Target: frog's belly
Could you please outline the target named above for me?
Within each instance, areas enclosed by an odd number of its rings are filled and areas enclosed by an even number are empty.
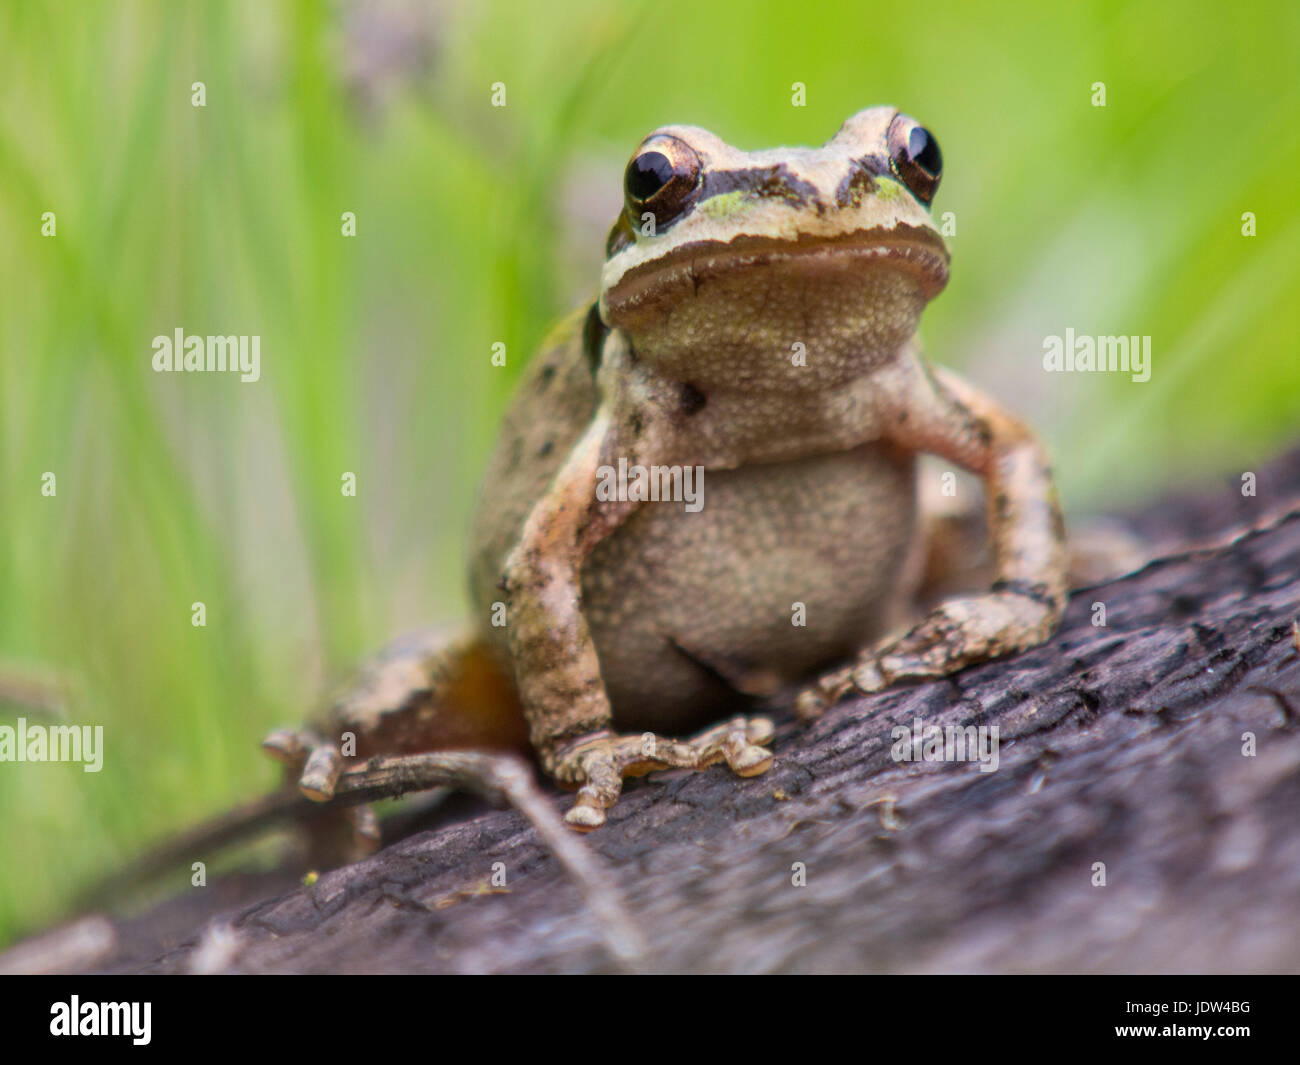
[[[821,666],[845,659],[892,624],[899,601],[911,593],[908,562],[916,531],[915,459],[874,444],[835,455],[705,474],[701,510],[688,514],[681,503],[647,503],[593,553],[583,568],[583,602],[619,730],[680,732],[706,723],[737,703],[736,691],[756,691],[799,679]]]

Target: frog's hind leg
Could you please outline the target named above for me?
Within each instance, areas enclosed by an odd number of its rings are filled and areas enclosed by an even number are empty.
[[[309,728],[277,730],[263,741],[264,751],[287,766],[290,777],[305,796],[322,804],[333,798],[338,778],[348,764],[380,755],[402,755],[444,750],[527,751],[527,731],[515,688],[486,643],[477,637],[439,629],[419,632],[395,641],[369,662],[333,702],[323,722]],[[308,828],[316,850],[352,859],[374,851],[380,842],[377,820],[368,805],[321,811]]]

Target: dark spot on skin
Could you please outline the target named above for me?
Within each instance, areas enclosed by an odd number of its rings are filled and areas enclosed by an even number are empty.
[[[554,378],[556,370],[554,364],[547,364],[541,367],[539,373],[538,384],[539,390],[545,389]]]
[[[537,457],[541,458],[549,455],[553,448],[553,441],[547,440],[542,444],[537,453]]]
[[[507,466],[507,471],[512,472],[517,469],[522,455],[522,439],[516,435],[511,441]]]
[[[585,319],[582,334],[583,351],[593,377],[595,376],[600,364],[605,339],[609,331],[600,316],[598,303],[592,303]]]
[[[682,385],[681,396],[681,408],[683,413],[688,416],[696,414],[707,405],[707,396],[693,385],[688,382]]]
[[[909,412],[906,410],[900,410],[897,416],[897,423],[901,425],[907,423],[909,416]]]
[[[996,518],[999,523],[1004,523],[1009,519],[1010,513],[1010,502],[1005,493],[999,492],[995,499],[995,506]]]
[[[812,206],[821,214],[825,206],[820,199],[816,186],[798,177],[783,163],[774,166],[710,171],[705,175],[699,198],[701,202],[713,197],[739,191],[750,192],[762,197],[784,199],[797,206]]]
[[[640,436],[643,430],[643,420],[640,412],[634,411],[629,418],[629,425],[634,436]]]
[[[864,197],[875,192],[876,187],[875,176],[888,173],[888,161],[870,157],[851,161],[851,172],[842,180],[836,191],[835,198],[836,205],[840,207],[858,206]]]

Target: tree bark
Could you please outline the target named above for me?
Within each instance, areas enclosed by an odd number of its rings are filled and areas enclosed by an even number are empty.
[[[1257,495],[1242,497],[1240,485],[1165,502],[1128,517],[1172,553],[1119,580],[1074,592],[1060,632],[1043,647],[944,679],[843,702],[812,727],[797,727],[786,713],[776,738],[776,767],[765,776],[741,781],[726,771],[662,772],[630,785],[606,827],[588,837],[648,945],[646,968],[664,971],[783,972],[840,971],[1296,971],[1300,963],[1300,663],[1300,450],[1259,473]],[[100,971],[592,972],[615,968],[581,896],[518,813],[459,805],[460,820],[404,838],[367,861],[325,874],[308,888],[281,877],[231,877],[116,924],[113,946],[93,964]],[[997,771],[983,773],[978,762],[895,761],[893,728],[923,725],[998,726],[1000,745]],[[505,889],[489,884],[495,862],[504,863]]]

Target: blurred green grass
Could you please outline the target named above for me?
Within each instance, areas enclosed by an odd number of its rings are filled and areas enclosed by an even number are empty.
[[[702,124],[744,148],[823,142],[859,107],[891,101],[928,123],[943,145],[947,172],[935,209],[957,214],[952,283],[922,323],[928,348],[1022,410],[1049,437],[1068,504],[1093,507],[1258,466],[1300,424],[1300,222],[1297,218],[1300,14],[1290,1],[1224,8],[1170,2],[884,6],[809,3],[477,4],[155,3],[0,7],[0,660],[11,669],[50,668],[69,681],[67,719],[106,726],[106,767],[0,764],[0,941],[60,914],[75,889],[157,837],[274,783],[256,743],[271,726],[299,719],[331,679],[400,630],[461,613],[466,514],[510,382],[551,320],[593,287],[625,157],[645,131],[668,121]],[[1042,374],[1041,338],[1069,327],[1088,334],[1151,334],[1155,363],[1149,384]],[[151,372],[151,338],[175,330],[262,336],[262,381]],[[507,370],[489,365],[493,342],[507,343]],[[340,236],[341,212],[357,212],[357,237]],[[1256,212],[1259,236],[1240,236],[1242,211]],[[506,83],[507,107],[489,107],[492,83]],[[1106,82],[1107,107],[1090,106],[1092,82]],[[807,107],[791,107],[791,83],[807,84]],[[207,627],[190,626],[192,602],[206,603]],[[339,493],[344,471],[358,474],[356,498]],[[206,83],[207,107],[191,107],[192,82]],[[57,497],[40,495],[43,472],[57,473]],[[57,213],[57,237],[40,235],[44,211]]]

